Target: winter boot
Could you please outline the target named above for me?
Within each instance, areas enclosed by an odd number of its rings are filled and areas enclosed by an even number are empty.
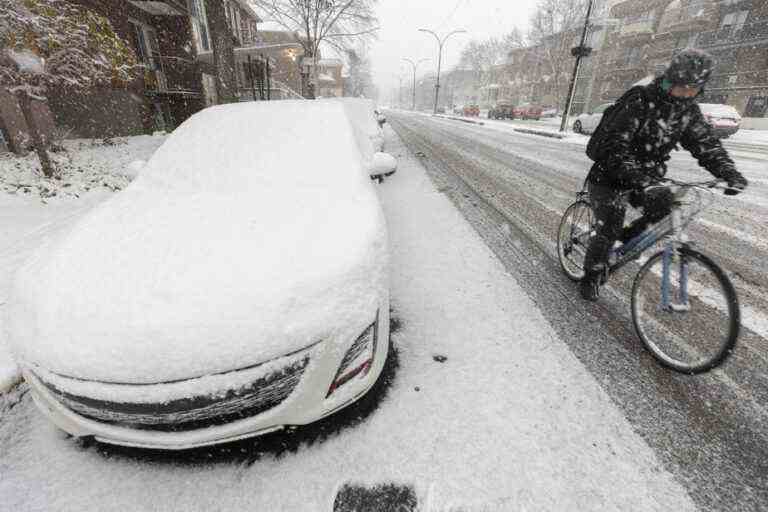
[[[585,275],[580,282],[580,292],[583,299],[593,302],[599,301],[599,290],[605,279],[606,266],[603,264],[596,264],[584,274]]]

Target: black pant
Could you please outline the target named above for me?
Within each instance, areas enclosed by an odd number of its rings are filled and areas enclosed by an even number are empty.
[[[630,193],[629,202],[632,206],[643,210],[643,216],[635,221],[626,228],[623,227],[626,213],[627,201],[622,190],[589,183],[590,201],[596,217],[596,234],[592,239],[586,254],[584,267],[588,272],[599,264],[607,264],[609,252],[617,240],[627,241],[641,233],[651,224],[658,222],[671,213],[673,201],[673,194],[668,188],[659,186],[636,192]]]

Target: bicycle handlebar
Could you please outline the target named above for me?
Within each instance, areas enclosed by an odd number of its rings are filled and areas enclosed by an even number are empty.
[[[665,177],[657,180],[656,183],[669,183],[677,186],[691,188],[715,188],[723,190],[724,195],[729,195],[731,196],[736,195],[742,192],[742,190],[727,186],[727,181],[720,179],[709,180],[700,182],[684,182]]]

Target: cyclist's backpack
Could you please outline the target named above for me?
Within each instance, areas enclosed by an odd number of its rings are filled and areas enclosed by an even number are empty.
[[[609,128],[612,124],[621,108],[630,96],[639,91],[645,98],[645,87],[641,86],[635,86],[626,91],[616,102],[605,110],[597,127],[591,136],[586,149],[586,154],[591,160],[596,161],[603,159],[605,157],[603,149],[606,141],[610,136],[615,135],[610,132]]]

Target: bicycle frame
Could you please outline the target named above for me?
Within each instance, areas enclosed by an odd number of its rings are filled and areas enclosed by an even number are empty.
[[[690,244],[684,230],[703,208],[700,192],[697,197],[698,207],[689,213],[685,214],[681,211],[684,197],[694,188],[681,186],[674,193],[674,199],[671,213],[659,222],[628,242],[611,251],[609,258],[615,260],[609,266],[607,272],[611,274],[619,270],[628,263],[637,259],[644,252],[662,239],[667,239],[663,250],[662,265],[662,276],[661,305],[662,309],[678,312],[688,311],[690,307],[688,299],[688,265],[685,259],[680,261],[679,248]],[[677,303],[673,302],[671,277],[672,265],[679,262],[680,266]]]

